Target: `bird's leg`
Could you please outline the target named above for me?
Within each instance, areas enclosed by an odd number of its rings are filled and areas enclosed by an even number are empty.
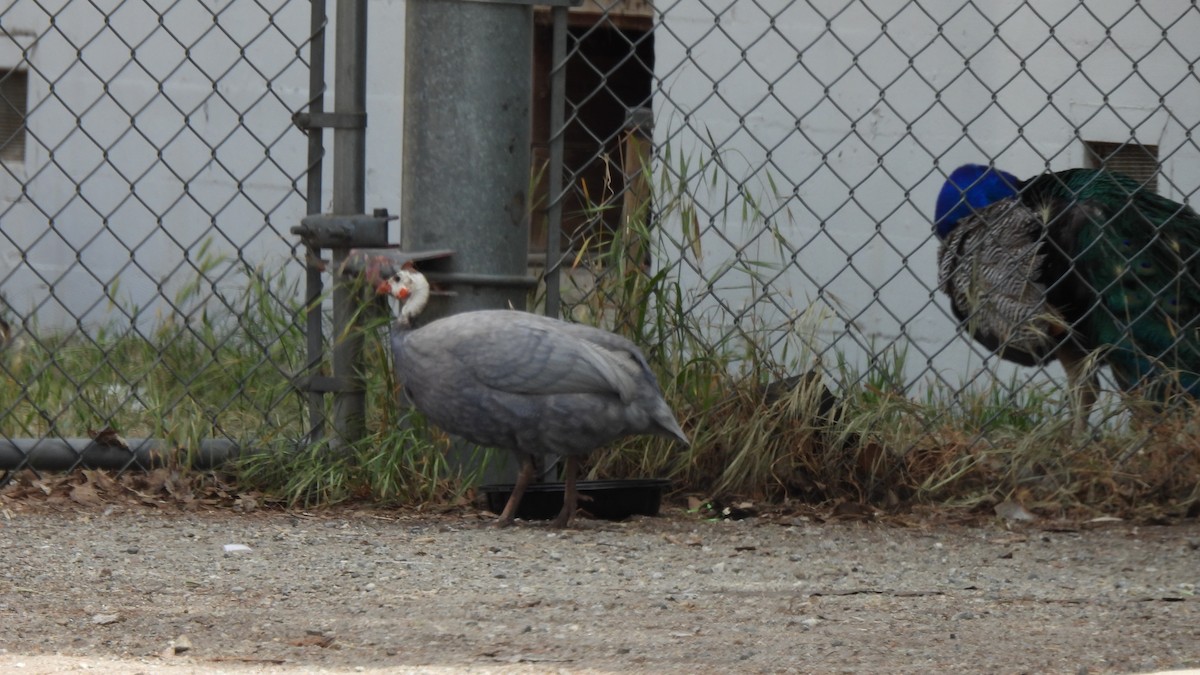
[[[552,527],[561,528],[568,526],[577,508],[578,495],[576,489],[576,480],[578,469],[578,461],[575,456],[569,455],[566,457],[565,474],[565,487],[563,508],[551,524]]]
[[[1087,433],[1090,413],[1098,397],[1098,375],[1094,366],[1087,354],[1077,347],[1068,343],[1063,345],[1058,351],[1057,355],[1068,376],[1068,387],[1075,416],[1074,429],[1077,434]]]
[[[536,471],[532,456],[528,454],[522,454],[521,459],[522,464],[514,487],[496,525],[500,527],[504,527],[512,524],[521,500],[526,489],[534,477]]]

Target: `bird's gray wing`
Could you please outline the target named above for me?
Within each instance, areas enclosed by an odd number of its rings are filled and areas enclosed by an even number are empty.
[[[490,388],[511,393],[530,394],[613,393],[625,401],[633,397],[640,383],[640,354],[617,348],[620,344],[633,345],[614,335],[607,346],[585,338],[587,331],[573,330],[572,325],[518,312],[504,312],[497,314],[481,313],[471,330],[478,339],[457,339],[448,348],[459,366],[479,383]]]

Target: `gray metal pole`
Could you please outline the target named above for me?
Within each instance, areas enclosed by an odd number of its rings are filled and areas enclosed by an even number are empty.
[[[566,64],[566,45],[568,8],[555,6],[552,10],[552,61],[549,127],[550,133],[549,145],[547,235],[544,278],[546,286],[545,315],[558,318],[561,312],[561,251],[563,195],[563,167],[565,128],[564,120]]]
[[[446,271],[459,280],[452,287],[456,294],[430,307],[429,316],[506,306],[525,310],[527,287],[512,284],[514,278],[528,276],[528,264],[533,26],[532,6],[452,0],[409,0],[406,11],[404,149],[402,184],[401,248],[410,252],[437,249],[453,249]],[[511,481],[514,469],[507,453],[486,464],[483,482]],[[470,447],[457,443],[450,452],[450,461],[460,466],[477,466],[479,460]]]
[[[353,280],[339,279],[335,276],[332,298],[334,346],[332,352],[333,376],[342,384],[334,394],[334,429],[336,442],[340,444],[356,442],[365,436],[365,394],[358,368],[363,342],[356,318],[361,301],[353,291],[355,284]],[[336,10],[334,84],[334,113],[344,115],[366,115],[366,48],[367,0],[338,0]],[[332,209],[334,215],[352,215],[365,213],[365,163],[366,131],[364,127],[336,127],[334,131]],[[339,270],[349,251],[345,248],[332,248],[332,270]]]
[[[407,251],[453,249],[448,272],[479,275],[476,284],[457,284],[453,295],[441,307],[431,307],[431,314],[511,306],[524,310],[526,289],[519,286],[487,283],[488,276],[507,278],[528,275],[528,259],[533,23],[531,6],[449,0],[411,0],[407,7],[405,43],[406,50],[402,227],[402,248]]]
[[[307,367],[311,374],[315,374],[324,358],[324,341],[321,308],[319,302],[324,290],[322,272],[317,262],[320,257],[320,249],[310,244],[306,244],[306,305],[305,310],[307,351],[309,360]],[[325,0],[311,0],[310,45],[309,114],[318,115],[324,113],[325,77],[325,33],[327,25]],[[319,126],[307,129],[308,137],[308,171],[306,185],[306,214],[320,214],[322,206],[322,167],[324,154],[323,131]],[[308,394],[310,425],[309,442],[318,442],[325,435],[325,398],[322,392],[310,390]]]

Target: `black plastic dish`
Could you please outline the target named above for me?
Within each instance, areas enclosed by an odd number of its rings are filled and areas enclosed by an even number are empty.
[[[577,489],[580,496],[578,507],[599,519],[612,520],[622,520],[634,515],[656,516],[660,509],[662,493],[671,483],[665,479],[629,479],[625,480],[598,480],[577,482]],[[547,520],[556,517],[562,509],[565,487],[561,482],[529,484],[515,517],[527,520]],[[479,488],[485,493],[489,510],[495,513],[502,511],[513,489],[514,484],[491,484]]]

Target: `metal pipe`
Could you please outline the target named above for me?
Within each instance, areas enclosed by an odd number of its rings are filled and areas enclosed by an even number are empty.
[[[164,465],[170,458],[189,457],[188,452],[162,439],[127,439],[128,448],[98,444],[93,439],[81,438],[64,439],[56,438],[0,439],[0,470],[14,470],[25,468],[48,471],[66,471],[80,467],[119,470],[135,469],[144,470]],[[200,442],[200,447],[190,455],[192,468],[206,469],[215,467],[239,455],[241,451],[235,443],[226,439],[205,439]]]
[[[308,359],[305,369],[310,373],[316,373],[324,359],[324,342],[322,316],[320,301],[324,291],[323,278],[319,263],[320,249],[306,244],[305,334]],[[310,55],[309,100],[308,113],[320,116],[324,111],[325,79],[325,33],[327,24],[325,0],[310,0],[311,6],[309,51]],[[308,133],[306,191],[306,214],[319,214],[322,206],[324,135],[321,127],[309,127]],[[318,442],[325,435],[325,398],[322,392],[311,391],[307,394],[309,411],[309,442]]]
[[[420,0],[408,3],[406,11],[404,149],[402,184],[402,250],[453,249],[446,272],[514,277],[527,274],[529,213],[533,24],[533,9],[528,5],[461,2],[457,0]],[[452,296],[430,308],[431,315],[478,309],[526,306],[525,288],[481,286]]]
[[[351,280],[335,278],[332,295],[333,311],[333,339],[332,360],[333,376],[350,384],[343,390],[334,393],[333,424],[336,444],[355,443],[366,435],[365,394],[357,368],[364,344],[357,320],[361,299],[354,293],[355,283]],[[367,0],[338,0],[336,8],[334,86],[334,113],[339,114],[366,114],[366,50]],[[365,213],[365,128],[334,127],[332,211],[340,216]],[[349,253],[349,248],[335,248],[331,250],[332,269],[339,269]]]
[[[533,8],[529,5],[463,2],[456,0],[411,0],[406,11],[401,243],[404,251],[447,249],[455,251],[440,271],[458,275],[481,275],[481,279],[514,278],[528,274],[531,144],[530,110],[532,94]],[[488,285],[456,287],[454,295],[440,296],[427,312],[430,317],[484,308],[527,307],[527,290],[519,285]],[[483,482],[497,482],[511,477],[513,467],[506,452],[485,464]],[[448,459],[457,466],[478,467],[479,457],[471,447],[455,443]]]
[[[552,60],[549,127],[550,132],[549,147],[547,228],[546,253],[543,276],[546,286],[545,315],[558,319],[561,313],[561,250],[563,197],[564,138],[566,55],[568,9],[564,7],[553,7],[552,11]]]
[[[537,279],[526,275],[500,275],[461,273],[448,273],[428,272],[424,275],[432,283],[453,287],[458,286],[497,287],[518,287],[526,290],[530,290],[537,285]]]

